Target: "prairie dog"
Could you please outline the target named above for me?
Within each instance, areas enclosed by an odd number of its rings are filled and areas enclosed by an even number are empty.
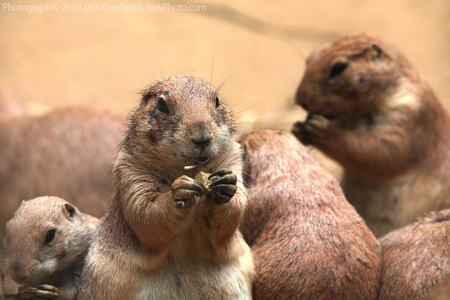
[[[293,132],[303,143],[315,146],[344,167],[342,186],[347,198],[365,219],[369,227],[379,236],[401,226],[411,223],[421,214],[434,210],[439,210],[450,206],[450,131],[450,118],[424,79],[397,49],[380,38],[365,33],[340,37],[314,51],[308,58],[305,73],[297,91],[296,102],[307,110],[309,114],[306,121],[295,123]]]
[[[0,236],[2,240],[6,222],[12,217],[22,200],[29,199],[45,195],[57,195],[71,203],[84,212],[97,217],[101,217],[105,210],[109,199],[114,194],[114,188],[111,167],[114,157],[122,137],[122,132],[125,128],[125,118],[108,110],[89,106],[75,106],[55,109],[39,117],[21,116],[0,122]]]
[[[109,205],[88,254],[87,262],[83,272],[79,299],[251,299],[251,284],[254,272],[251,252],[238,229],[246,206],[246,191],[242,182],[242,167],[241,150],[235,139],[235,125],[230,111],[219,99],[215,90],[208,83],[189,75],[181,75],[166,78],[153,84],[144,92],[139,106],[130,116],[127,134],[117,155],[113,168],[117,188],[115,196]],[[193,179],[200,172],[211,174],[213,182],[204,188]]]
[[[15,213],[13,218],[7,223],[5,241],[6,255],[6,274],[20,285],[19,294],[34,292],[35,297],[44,296],[54,299],[76,299],[77,292],[85,256],[98,222],[97,218],[82,213],[73,205],[58,197],[41,197],[23,202]]]
[[[445,281],[445,278],[450,278],[450,209],[437,212],[433,212],[413,223],[396,230],[380,238],[379,240],[382,250],[382,260],[383,262],[379,299],[421,299],[437,286]]]
[[[248,187],[248,204],[241,230],[253,253],[256,273],[256,280],[254,284],[254,299],[376,299],[378,290],[381,267],[380,247],[376,239],[352,206],[347,202],[337,181],[314,161],[307,151],[292,134],[280,131],[263,130],[250,133],[243,136],[239,140],[245,149],[244,179]]]

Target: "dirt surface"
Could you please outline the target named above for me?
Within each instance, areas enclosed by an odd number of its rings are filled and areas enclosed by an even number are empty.
[[[169,75],[188,73],[201,77],[220,88],[219,96],[234,108],[243,132],[259,128],[280,128],[289,129],[295,120],[304,119],[306,113],[293,106],[293,96],[303,73],[305,58],[314,48],[340,34],[363,31],[377,34],[401,48],[413,64],[428,80],[447,109],[450,110],[450,1],[446,0],[365,0],[276,1],[262,0],[186,2],[166,2],[130,0],[117,1],[113,0],[51,1],[3,0],[0,12],[0,84],[10,90],[28,113],[39,113],[44,108],[80,103],[88,103],[110,107],[126,115],[137,103],[140,91],[153,81]],[[320,161],[335,174],[339,172],[335,165],[319,156]],[[197,12],[179,12],[178,4],[192,6]],[[43,12],[27,12],[22,10],[36,9],[35,4],[42,5]]]

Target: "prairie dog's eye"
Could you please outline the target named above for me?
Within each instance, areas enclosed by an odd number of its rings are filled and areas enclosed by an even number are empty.
[[[166,102],[163,97],[160,97],[158,100],[157,109],[162,112],[166,114],[168,114],[170,111],[168,107]]]
[[[220,104],[219,99],[216,95],[215,102],[216,107],[218,107]]]
[[[340,74],[344,71],[345,71],[348,66],[348,63],[345,63],[339,62],[335,64],[334,64],[330,71],[329,78],[332,78]]]
[[[47,233],[46,233],[44,241],[46,245],[47,244],[50,243],[55,237],[56,230],[54,229],[49,230]]]

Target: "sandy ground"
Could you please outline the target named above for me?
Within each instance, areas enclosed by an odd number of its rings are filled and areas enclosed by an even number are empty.
[[[50,107],[81,103],[106,106],[125,114],[137,104],[140,91],[153,81],[169,75],[190,73],[203,78],[220,88],[219,96],[231,105],[236,114],[243,132],[258,128],[280,128],[289,129],[294,121],[305,117],[304,111],[293,106],[293,96],[303,73],[305,59],[312,49],[340,34],[365,31],[377,34],[396,44],[426,77],[447,109],[450,110],[450,1],[446,0],[355,0],[283,1],[263,0],[190,2],[186,1],[166,2],[131,0],[83,0],[30,1],[24,0],[7,0],[1,2],[0,19],[0,85],[9,89],[26,111],[35,113]],[[176,12],[177,4],[194,5],[203,12]],[[44,12],[22,12],[17,10],[31,9],[32,4],[44,5]],[[339,172],[334,164],[320,157],[320,161],[335,174]],[[140,8],[154,11],[132,11]],[[116,8],[123,11],[109,11]]]

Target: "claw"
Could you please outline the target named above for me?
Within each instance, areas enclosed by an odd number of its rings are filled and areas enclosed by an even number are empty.
[[[58,290],[56,287],[49,285],[39,285],[35,286],[28,286],[19,288],[19,293],[20,299],[32,299],[41,298],[56,299],[58,296]]]
[[[231,172],[233,171],[226,169],[221,169],[209,175],[208,179],[210,179],[215,176],[219,176],[221,177],[225,175],[233,173]]]
[[[224,192],[216,193],[214,192],[212,193],[214,198],[214,203],[219,204],[225,203],[230,201],[233,196],[234,195],[230,195]]]
[[[232,185],[226,184],[224,185],[219,185],[215,186],[215,189],[219,189],[224,193],[230,195],[230,197],[232,197],[236,191],[237,189],[236,185]]]
[[[237,182],[237,176],[234,174],[228,174],[228,176],[224,176],[219,178],[210,184],[210,188],[218,186],[224,186],[221,184],[231,184],[235,185]]]

